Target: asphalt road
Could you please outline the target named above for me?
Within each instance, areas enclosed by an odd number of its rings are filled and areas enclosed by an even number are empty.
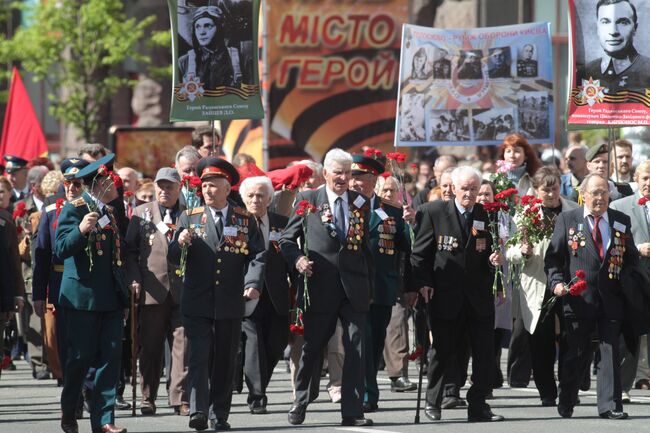
[[[339,405],[331,403],[325,390],[326,378],[321,384],[322,391],[318,400],[309,406],[305,423],[300,426],[289,426],[286,413],[291,403],[290,377],[283,362],[276,369],[269,391],[269,415],[251,415],[248,410],[245,393],[234,395],[230,420],[232,431],[253,432],[346,432],[374,433],[439,431],[495,433],[560,432],[583,433],[606,432],[650,432],[650,392],[632,390],[633,403],[625,406],[631,417],[625,421],[611,421],[598,418],[595,403],[595,378],[592,382],[592,391],[580,393],[581,405],[576,408],[572,420],[561,419],[554,408],[542,408],[533,383],[526,389],[510,389],[506,387],[494,391],[495,399],[490,401],[494,412],[506,416],[506,421],[499,423],[470,424],[466,420],[466,410],[460,409],[443,411],[443,419],[434,424],[421,415],[421,424],[414,424],[416,393],[391,393],[387,376],[381,371],[379,380],[381,393],[379,411],[369,415],[376,424],[369,428],[340,427]],[[0,433],[50,433],[59,431],[60,407],[58,402],[60,391],[54,380],[42,381],[33,380],[28,365],[23,361],[17,361],[17,371],[3,371],[0,381]],[[130,411],[118,411],[116,423],[127,428],[129,432],[190,432],[187,417],[176,416],[166,405],[166,397],[163,384],[158,401],[158,412],[156,416],[130,418]],[[80,432],[91,432],[87,415],[80,423]],[[418,378],[414,368],[411,373],[412,381]],[[131,396],[130,386],[126,388],[125,396]]]

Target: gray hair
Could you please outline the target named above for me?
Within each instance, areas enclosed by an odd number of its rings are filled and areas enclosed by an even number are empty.
[[[29,169],[27,176],[27,181],[28,185],[40,185],[42,181],[45,176],[49,171],[48,167],[41,165],[35,166]]]
[[[462,178],[467,176],[471,176],[475,178],[477,185],[480,185],[482,177],[480,172],[476,169],[470,166],[459,166],[454,169],[451,173],[452,181],[455,187],[459,187]]]
[[[386,182],[390,181],[394,182],[397,188],[397,190],[398,194],[401,190],[401,186],[399,180],[394,176],[382,177],[384,176],[378,176],[377,181],[374,192],[378,195],[380,194]]]
[[[96,159],[98,159],[108,154],[108,150],[105,147],[98,143],[85,143],[79,148],[78,153],[79,158],[84,155],[82,154],[87,154]]]
[[[326,170],[331,170],[333,165],[336,163],[344,165],[351,165],[353,161],[351,154],[339,148],[334,148],[327,152],[325,156],[323,165]]]
[[[451,164],[451,167],[455,167],[458,165],[458,161],[456,157],[452,155],[440,155],[435,161],[433,166],[434,168],[438,167],[444,162]]]
[[[201,158],[201,156],[195,147],[188,145],[178,151],[175,158],[175,162],[178,167],[181,157],[185,157],[186,159],[199,161]]]
[[[589,183],[591,179],[596,178],[596,177],[607,182],[607,179],[603,178],[600,174],[594,173],[589,173],[589,174],[585,176],[579,187],[580,193],[583,194],[587,192],[587,188]],[[608,184],[608,192],[609,190],[609,182]]]
[[[256,186],[261,185],[265,186],[269,199],[273,198],[274,190],[271,179],[266,176],[255,176],[246,178],[242,181],[239,187],[240,197],[244,198],[252,188]]]

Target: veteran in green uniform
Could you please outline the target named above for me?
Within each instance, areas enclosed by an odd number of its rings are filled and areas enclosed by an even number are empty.
[[[78,171],[74,178],[83,180],[85,191],[80,198],[65,204],[59,217],[56,231],[55,254],[65,261],[58,304],[65,310],[67,336],[63,350],[67,350],[67,360],[64,369],[65,379],[61,397],[62,418],[61,427],[65,433],[77,433],[78,429],[75,412],[85,375],[91,364],[96,367],[95,388],[90,406],[90,421],[93,432],[122,433],[127,430],[114,426],[114,408],[121,358],[123,323],[128,300],[124,277],[122,253],[123,247],[113,208],[105,204],[117,198],[117,193],[107,169],[114,159],[114,154],[110,154]]]
[[[409,208],[403,209],[399,203],[390,202],[375,195],[375,187],[378,175],[384,173],[385,167],[379,160],[363,155],[353,155],[351,189],[370,198],[371,212],[369,223],[369,240],[375,263],[374,291],[367,320],[364,351],[365,367],[365,381],[364,412],[373,412],[378,409],[379,389],[377,383],[377,373],[384,346],[387,327],[390,321],[392,308],[397,299],[397,280],[400,276],[400,254],[410,254],[410,237],[403,216],[405,212],[414,212]],[[410,266],[406,267],[404,276],[408,276]]]

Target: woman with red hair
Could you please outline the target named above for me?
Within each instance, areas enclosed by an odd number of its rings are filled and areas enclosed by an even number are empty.
[[[528,142],[526,138],[520,134],[514,133],[505,137],[504,141],[499,148],[498,159],[503,159],[515,168],[507,174],[517,187],[519,195],[533,194],[532,177],[542,165],[536,152]]]

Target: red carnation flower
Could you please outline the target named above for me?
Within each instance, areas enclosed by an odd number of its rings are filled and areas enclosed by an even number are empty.
[[[190,187],[195,188],[200,188],[202,184],[202,183],[201,179],[197,176],[191,176],[189,179],[189,183]]]
[[[123,182],[120,176],[114,173],[115,172],[110,172],[109,175],[111,178],[116,189],[118,189],[122,187],[123,186]]]
[[[648,198],[644,197],[642,197],[638,200],[638,204],[642,206],[646,205],[648,201]]]
[[[583,280],[586,278],[586,274],[584,270],[580,269],[578,269],[575,274],[578,279]]]
[[[409,360],[414,361],[420,358],[424,352],[423,347],[419,345],[418,345],[414,351],[409,355]]]
[[[571,286],[569,290],[570,295],[574,296],[578,296],[582,294],[587,288],[587,284],[585,280],[580,280]]]
[[[108,168],[105,166],[107,165],[101,164],[97,172],[99,176],[106,176],[108,173]]]
[[[134,193],[131,191],[125,191],[124,194],[124,198],[128,199],[134,196]]]
[[[304,335],[304,327],[300,325],[295,324],[291,324],[290,327],[290,332],[299,335]]]

